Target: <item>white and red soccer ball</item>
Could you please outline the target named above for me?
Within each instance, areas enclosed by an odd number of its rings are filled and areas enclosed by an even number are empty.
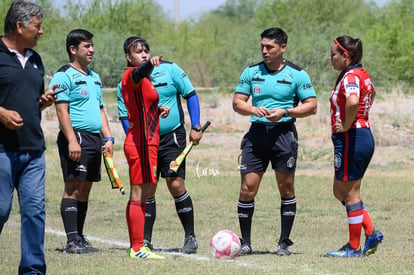
[[[241,245],[239,237],[235,233],[230,230],[220,230],[211,238],[210,242],[210,246],[211,252],[214,257],[218,259],[232,259],[239,255],[241,249]]]

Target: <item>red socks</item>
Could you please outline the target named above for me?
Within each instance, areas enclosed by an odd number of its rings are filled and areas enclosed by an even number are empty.
[[[139,200],[129,200],[127,205],[126,212],[126,217],[128,228],[131,248],[135,251],[138,251],[144,244],[144,235],[145,213],[145,209],[146,203]]]
[[[362,202],[358,202],[358,203],[350,205],[346,205],[347,214],[348,218],[349,230],[349,242],[352,247],[357,250],[358,250],[360,246],[360,242],[362,226],[364,217],[364,211]]]
[[[364,214],[362,225],[364,229],[365,233],[367,236],[371,235],[374,228],[373,223],[368,213],[367,208],[364,203],[363,205],[363,209],[364,211],[363,216]]]

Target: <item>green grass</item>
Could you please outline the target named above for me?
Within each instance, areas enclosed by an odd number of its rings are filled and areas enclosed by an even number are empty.
[[[266,173],[255,201],[256,205],[253,221],[252,246],[256,254],[237,258],[233,260],[215,260],[209,252],[209,242],[214,233],[222,229],[230,229],[239,234],[237,207],[240,179],[237,169],[238,146],[242,132],[226,133],[218,127],[213,118],[211,130],[203,139],[203,144],[194,148],[187,163],[188,171],[186,186],[193,199],[195,214],[195,228],[200,249],[196,255],[186,255],[170,252],[159,252],[167,258],[162,261],[142,261],[132,260],[127,257],[128,234],[124,212],[129,195],[122,196],[118,190],[112,190],[104,172],[102,182],[94,184],[91,194],[88,214],[85,226],[85,233],[93,245],[102,249],[102,253],[94,255],[68,255],[62,253],[66,240],[60,215],[60,202],[63,190],[62,178],[54,136],[48,136],[46,202],[47,210],[45,251],[49,274],[300,274],[411,274],[414,269],[414,223],[412,217],[414,213],[412,198],[414,192],[412,158],[395,162],[397,158],[384,148],[377,148],[371,167],[367,171],[362,187],[362,197],[376,226],[384,233],[385,237],[376,254],[358,259],[338,259],[324,257],[326,252],[340,247],[348,240],[348,228],[345,209],[332,195],[332,175],[329,150],[324,149],[321,143],[313,144],[308,142],[309,133],[303,125],[308,124],[314,128],[311,122],[319,118],[312,118],[303,123],[299,136],[304,137],[296,176],[297,214],[291,237],[295,244],[290,249],[295,253],[289,257],[279,257],[273,254],[280,231],[280,200],[272,170]],[[183,231],[175,210],[174,203],[163,181],[158,185],[157,198],[157,215],[153,235],[154,246],[173,251],[183,246]],[[0,274],[16,274],[20,255],[19,237],[20,231],[20,220],[18,202],[15,194],[12,213],[0,237]],[[127,194],[129,190],[127,165],[122,152],[121,133],[113,156]],[[234,141],[224,145],[218,142],[225,135],[230,135]],[[408,157],[413,150],[412,146],[402,149]],[[328,149],[331,141],[325,139]]]
[[[144,261],[138,262],[127,258],[126,247],[128,243],[128,236],[125,218],[125,208],[128,196],[122,196],[118,190],[112,190],[106,178],[100,183],[95,184],[91,194],[89,211],[85,231],[94,245],[102,249],[102,253],[95,255],[67,255],[60,252],[66,243],[59,211],[63,185],[57,161],[48,161],[47,190],[47,230],[45,247],[49,274],[169,274],[273,274],[277,273],[294,274],[298,273],[313,274],[409,274],[414,268],[412,258],[414,253],[413,230],[413,204],[410,196],[414,193],[412,182],[413,173],[410,169],[399,171],[398,175],[371,170],[364,181],[362,195],[376,226],[384,232],[385,238],[375,255],[361,259],[332,259],[323,256],[327,250],[339,248],[347,239],[347,227],[345,210],[331,195],[331,176],[306,174],[307,170],[299,168],[296,183],[298,205],[296,221],[291,236],[295,243],[292,249],[295,254],[289,257],[278,257],[270,252],[275,251],[279,228],[279,197],[276,192],[276,187],[271,171],[265,176],[256,200],[256,208],[253,226],[253,249],[260,253],[227,261],[214,260],[209,251],[209,239],[218,230],[227,228],[239,233],[236,209],[239,185],[239,177],[233,173],[226,173],[231,167],[224,166],[215,169],[226,176],[204,176],[197,179],[194,166],[189,168],[187,187],[194,200],[197,238],[200,246],[196,256],[186,256],[178,254],[162,253],[167,259],[163,261]],[[173,202],[164,183],[160,183],[157,194],[158,214],[153,235],[154,246],[171,249],[181,248],[183,240],[183,232],[175,211]],[[19,217],[16,199],[12,214],[3,231],[0,241],[1,252],[0,257],[0,274],[16,274],[19,258]],[[128,190],[126,166],[118,165],[127,192]]]

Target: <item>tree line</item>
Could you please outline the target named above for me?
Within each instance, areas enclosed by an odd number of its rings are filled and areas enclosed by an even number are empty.
[[[91,67],[100,74],[105,87],[115,87],[120,78],[126,64],[122,47],[124,39],[132,35],[137,35],[149,40],[152,55],[164,53],[164,60],[176,62],[187,72],[195,86],[210,87],[219,87],[226,90],[233,90],[244,67],[261,61],[260,42],[260,33],[265,29],[271,27],[280,27],[286,31],[289,37],[285,58],[305,69],[311,77],[315,86],[330,87],[338,74],[332,68],[329,61],[330,45],[337,36],[346,35],[360,38],[363,42],[364,52],[362,63],[369,71],[375,84],[388,88],[396,86],[409,87],[414,83],[414,38],[414,0],[393,0],[380,7],[373,1],[359,0],[269,0],[229,0],[223,5],[195,19],[183,20],[176,24],[154,0],[70,0],[59,6],[53,0],[38,0],[45,10],[43,21],[44,34],[39,41],[36,49],[42,56],[48,77],[68,61],[65,46],[66,33],[75,28],[84,28],[94,33],[95,56]],[[0,13],[5,15],[12,0],[1,0]],[[0,23],[3,30],[4,19]]]

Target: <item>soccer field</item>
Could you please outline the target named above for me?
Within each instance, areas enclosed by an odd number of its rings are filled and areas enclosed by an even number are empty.
[[[202,111],[202,121],[211,120],[212,124],[206,133],[200,145],[193,148],[187,161],[187,174],[186,186],[193,199],[195,214],[195,228],[199,247],[198,254],[186,255],[179,252],[183,244],[184,234],[175,210],[174,203],[163,181],[159,183],[157,194],[157,218],[154,226],[153,245],[167,259],[159,261],[135,260],[127,258],[127,249],[129,244],[125,213],[129,190],[127,165],[123,153],[122,144],[123,134],[116,118],[116,106],[112,95],[105,98],[106,108],[110,116],[112,130],[116,139],[114,160],[127,194],[123,197],[118,190],[112,190],[107,176],[102,169],[102,182],[95,184],[92,190],[84,233],[93,245],[101,249],[102,253],[90,255],[70,255],[62,253],[66,240],[60,215],[60,204],[63,186],[58,155],[55,142],[57,130],[54,109],[44,116],[44,125],[47,138],[47,170],[46,203],[47,209],[45,250],[49,274],[310,274],[411,274],[414,269],[414,223],[412,218],[414,214],[413,155],[414,149],[412,143],[399,144],[398,136],[413,132],[412,121],[405,120],[398,130],[407,129],[405,133],[394,131],[394,136],[389,136],[387,125],[397,118],[388,116],[389,111],[379,102],[374,105],[372,122],[378,145],[372,163],[365,176],[362,186],[362,198],[368,208],[375,226],[383,232],[385,237],[376,254],[359,259],[341,259],[325,257],[326,251],[340,248],[348,239],[348,228],[345,209],[332,195],[331,145],[329,135],[328,99],[320,98],[318,115],[297,122],[300,146],[300,153],[295,182],[298,205],[296,218],[291,237],[294,243],[291,256],[279,257],[274,254],[280,230],[280,200],[272,170],[266,173],[255,201],[256,206],[253,220],[252,237],[253,254],[229,260],[217,260],[210,254],[209,241],[218,230],[229,229],[239,234],[237,204],[240,181],[237,160],[240,140],[249,125],[248,118],[242,118],[232,112],[230,96],[223,96],[218,107],[210,108],[208,96],[201,93]],[[20,218],[16,193],[12,213],[0,237],[0,274],[17,274],[20,252],[19,242]]]

